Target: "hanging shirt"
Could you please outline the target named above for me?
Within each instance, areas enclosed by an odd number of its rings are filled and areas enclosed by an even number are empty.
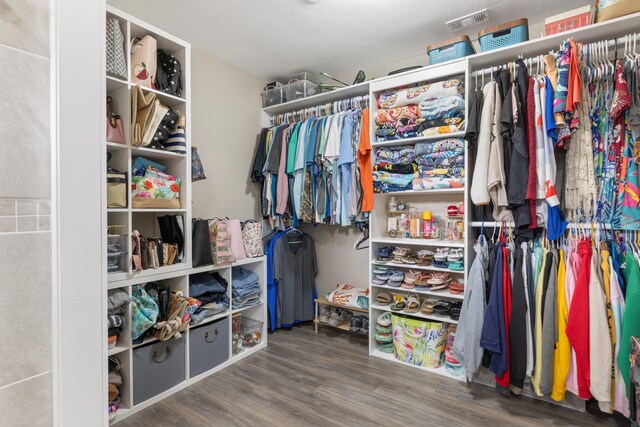
[[[512,296],[512,306],[509,333],[510,375],[510,390],[516,394],[520,394],[522,390],[526,376],[527,364],[527,356],[529,336],[527,332],[528,328],[527,309],[525,283],[525,276],[521,273],[524,271],[523,264],[525,260],[523,248],[519,246],[515,252],[515,257]]]
[[[611,308],[615,326],[615,330],[614,367],[615,372],[614,393],[614,409],[628,418],[630,414],[629,411],[629,404],[626,392],[626,388],[618,360],[621,344],[621,334],[625,308],[625,302],[622,290],[619,284],[618,277],[614,270],[612,257],[609,257],[608,261],[610,270]]]
[[[281,215],[285,215],[289,201],[289,196],[288,177],[286,173],[287,151],[293,127],[293,125],[287,127],[283,134],[283,137],[281,142],[280,157],[278,168],[278,175],[276,191],[277,195],[276,214]]]
[[[611,413],[611,375],[613,368],[611,342],[607,317],[606,298],[600,278],[600,261],[598,252],[594,252],[591,260],[589,288],[589,341],[594,344],[589,346],[590,386],[590,393],[598,402],[599,407],[603,412]]]
[[[567,307],[570,308],[575,290],[576,280],[580,265],[580,258],[573,248],[569,248],[567,251],[567,273],[565,285],[565,292]],[[571,346],[571,360],[565,384],[567,391],[569,391],[575,395],[578,395],[577,365],[577,361],[575,349]],[[565,328],[565,335],[566,333],[566,326]]]
[[[627,284],[624,316],[622,320],[622,326],[620,344],[618,355],[618,362],[621,374],[625,383],[627,394],[629,393],[629,381],[630,363],[629,359],[630,353],[630,338],[633,336],[640,336],[640,306],[640,270],[633,254],[627,251],[626,258],[625,279]]]
[[[351,166],[354,159],[352,145],[352,137],[354,125],[354,121],[353,112],[349,112],[344,116],[343,126],[341,131],[340,150],[340,154],[338,158],[338,164],[341,182],[341,199],[339,213],[339,218],[341,226],[347,226],[352,225],[349,216],[349,194],[351,190]]]
[[[360,134],[358,154],[358,165],[360,169],[360,180],[362,187],[362,199],[361,212],[369,212],[373,210],[373,187],[372,168],[370,136],[369,109],[367,108],[362,111],[361,131]]]
[[[565,265],[565,253],[561,248],[558,252],[558,270],[557,274],[558,280],[556,296],[557,322],[557,341],[554,352],[554,368],[553,385],[551,394],[551,398],[556,401],[561,401],[565,399],[566,385],[566,381],[571,362],[571,347],[565,332],[568,314],[568,308],[565,288],[567,273]]]
[[[544,395],[549,395],[552,390],[553,383],[555,346],[557,341],[557,328],[556,317],[557,313],[556,302],[556,294],[558,267],[558,254],[556,249],[551,249],[548,253],[552,256],[548,260],[551,264],[547,281],[543,294],[543,312],[542,335],[542,368],[540,380],[540,392]]]
[[[526,307],[526,376],[529,377],[533,374],[534,364],[533,324],[532,300],[530,296],[530,281],[532,280],[530,276],[531,264],[531,254],[529,246],[527,242],[523,242],[521,245],[523,252],[523,264],[522,273],[524,284]]]
[[[538,396],[542,395],[540,388],[540,384],[542,372],[542,365],[543,361],[542,357],[543,345],[542,335],[543,325],[543,300],[545,282],[548,278],[551,267],[550,263],[552,255],[545,249],[542,258],[542,269],[538,276],[535,292],[535,326],[534,330],[535,356],[535,360],[534,375],[530,378],[535,392]]]

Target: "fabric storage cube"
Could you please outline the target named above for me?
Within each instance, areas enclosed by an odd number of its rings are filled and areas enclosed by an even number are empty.
[[[466,56],[474,54],[475,52],[469,37],[464,35],[449,39],[427,46],[427,50],[429,57],[429,61],[431,65],[465,57]]]
[[[173,339],[163,342],[158,342],[133,349],[133,404],[136,405],[149,399],[177,385],[185,380],[185,339],[178,340]]]
[[[524,42],[528,40],[528,20],[523,18],[487,28],[478,33],[478,37],[481,48],[483,52],[492,50]]]
[[[439,322],[433,322],[401,316],[393,315],[392,319],[393,331],[394,356],[400,361],[418,366],[429,368],[436,368],[440,367],[443,361],[446,341],[446,324]]]
[[[307,80],[298,80],[300,81],[293,82],[286,86],[286,96],[288,101],[292,101],[298,99],[304,98],[308,96],[313,95],[316,88],[317,84]]]
[[[287,101],[287,95],[285,90],[285,86],[278,86],[271,89],[266,90],[262,93],[263,107],[266,107],[276,105],[283,103]]]
[[[194,377],[207,371],[223,363],[229,359],[229,318],[226,317],[219,320],[197,328],[191,329],[189,333],[190,363],[190,377]]]

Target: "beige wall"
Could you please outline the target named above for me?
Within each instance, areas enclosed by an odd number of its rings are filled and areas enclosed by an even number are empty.
[[[51,174],[50,97],[49,74],[50,61],[49,42],[49,0],[5,0],[0,2],[0,62],[3,66],[3,81],[0,85],[0,116],[5,119],[1,144],[0,165],[4,182],[0,190],[0,287],[3,297],[0,301],[0,321],[4,326],[0,333],[0,425],[20,425],[47,426],[52,424],[52,375],[53,357],[51,339],[52,309],[52,282],[51,271],[52,245],[50,221]]]
[[[193,217],[209,218],[216,216],[226,216],[240,219],[259,218],[259,187],[250,181],[250,172],[260,126],[261,108],[260,94],[265,84],[262,80],[200,50],[192,47],[191,78],[192,144],[198,148],[207,179],[192,184]]]

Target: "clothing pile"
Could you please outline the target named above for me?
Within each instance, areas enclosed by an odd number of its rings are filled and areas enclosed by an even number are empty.
[[[234,310],[259,304],[260,302],[261,292],[258,275],[246,269],[239,267],[232,267],[232,302]]]
[[[110,349],[115,347],[126,321],[126,307],[132,301],[128,294],[128,293],[120,289],[116,289],[108,291],[108,315],[107,319],[108,327],[108,348]]]
[[[382,193],[412,190],[414,177],[417,170],[417,164],[414,162],[415,158],[415,151],[413,147],[409,146],[399,146],[397,147],[381,147],[376,150],[376,160],[373,173],[373,188],[375,193]]]
[[[120,360],[114,356],[110,356],[108,360],[109,365],[108,382],[108,400],[109,398],[108,413],[110,418],[114,418],[121,405],[120,388],[122,387],[123,383]]]
[[[348,111],[322,117],[312,117],[302,122],[275,126],[262,129],[251,173],[252,181],[261,184],[261,195],[262,215],[280,228],[285,228],[285,222],[291,221],[295,227],[301,222],[335,224],[349,226],[354,221],[366,221],[363,213],[371,211],[373,206],[373,193],[371,177],[371,148],[369,138],[369,110],[352,109]]]
[[[460,188],[464,187],[464,155],[465,141],[462,139],[444,139],[434,142],[424,142],[418,143],[415,147],[415,157],[414,161],[417,165],[417,169],[413,183],[413,191],[452,188]]]
[[[422,136],[434,136],[458,131],[464,128],[465,107],[464,92],[464,78],[460,77],[432,83],[425,83],[409,88],[389,90],[382,93],[377,100],[379,109],[374,116],[376,127],[375,141],[380,142],[397,140]]]
[[[629,417],[628,399],[630,356],[630,337],[640,334],[640,270],[636,252],[629,249],[624,257],[619,257],[619,249],[607,242],[596,242],[586,238],[572,237],[565,245],[546,247],[537,240],[516,244],[502,240],[494,244],[481,236],[475,246],[477,254],[468,277],[467,296],[464,300],[452,354],[464,365],[467,377],[471,381],[481,364],[494,373],[498,390],[505,394],[520,394],[528,377],[537,396],[550,396],[553,400],[563,401],[567,390],[583,399],[595,398],[603,412],[610,413],[615,410]]]
[[[209,273],[205,272],[189,276],[189,292],[190,296],[197,299],[201,304],[191,317],[191,324],[199,324],[207,318],[225,311],[229,309],[229,299],[227,294],[228,282],[217,272]]]

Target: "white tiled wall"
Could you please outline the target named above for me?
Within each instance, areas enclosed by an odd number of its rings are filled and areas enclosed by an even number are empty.
[[[3,69],[3,77],[0,83],[0,117],[5,118],[1,137],[0,168],[2,179],[0,186],[0,286],[0,323],[6,325],[0,331],[0,425],[23,426],[52,426],[52,380],[51,305],[52,289],[51,268],[52,248],[50,210],[51,184],[50,93],[49,30],[50,0],[0,0],[0,63]]]

